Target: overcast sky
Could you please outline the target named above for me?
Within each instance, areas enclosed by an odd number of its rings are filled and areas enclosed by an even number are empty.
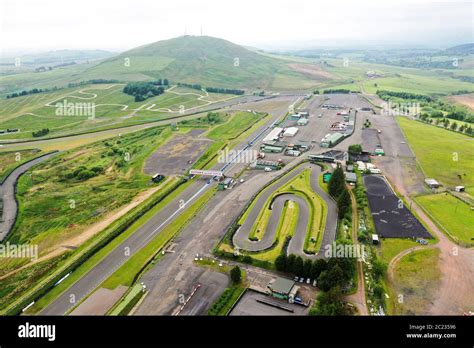
[[[86,0],[0,0],[0,21],[1,29],[0,42],[3,52],[25,50],[76,49],[93,49],[124,50],[144,44],[183,35],[186,29],[188,34],[199,35],[202,27],[204,35],[220,37],[239,44],[265,48],[300,48],[306,46],[328,46],[346,44],[425,44],[431,46],[444,46],[474,41],[473,17],[474,13],[473,1],[379,0],[327,1],[303,0]]]

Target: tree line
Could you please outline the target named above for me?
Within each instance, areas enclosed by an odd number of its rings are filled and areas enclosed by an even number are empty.
[[[452,121],[452,123],[447,117],[437,118],[431,118],[426,114],[422,114],[419,119],[423,122],[436,125],[436,126],[440,126],[450,130],[460,132],[460,133],[464,133],[471,136],[474,135],[474,131],[471,125],[466,125],[463,123],[459,125],[456,121]]]
[[[350,94],[351,92],[351,90],[347,89],[327,89],[323,91],[323,94]],[[319,95],[319,92],[318,93]]]
[[[329,193],[335,200],[337,204],[338,210],[338,215],[340,219],[347,215],[350,215],[351,213],[352,204],[350,194],[347,188],[345,176],[341,166],[339,164],[334,171],[328,183],[328,189]]]
[[[6,99],[9,99],[18,97],[23,96],[40,93],[50,91],[50,89],[44,89],[34,88],[30,90],[24,90],[20,92],[17,92],[6,95]]]
[[[229,94],[242,95],[244,94],[244,90],[235,89],[231,89],[212,87],[206,87],[206,89],[205,90],[210,93],[218,93]]]
[[[106,84],[119,83],[119,80],[113,79],[92,79],[90,80],[77,82],[75,83],[70,83],[68,84],[68,88],[78,87],[81,86],[91,84]]]
[[[431,97],[424,95],[417,94],[405,92],[401,92],[382,90],[377,90],[376,94],[382,99],[386,101],[393,97],[404,99],[417,100],[428,102],[434,101]]]
[[[318,298],[318,302],[315,308],[311,310],[310,314],[315,315],[342,315],[347,314],[344,304],[343,297],[343,289],[347,288],[353,279],[356,270],[355,259],[350,257],[330,258],[327,261],[323,259],[319,259],[312,261],[293,254],[287,255],[283,252],[275,259],[275,266],[278,271],[290,273],[300,277],[316,280],[318,288],[324,292]]]

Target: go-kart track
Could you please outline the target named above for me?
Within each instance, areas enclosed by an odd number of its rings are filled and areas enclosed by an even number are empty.
[[[253,252],[258,252],[266,250],[272,247],[276,241],[277,231],[281,214],[285,203],[289,200],[297,203],[299,207],[299,214],[295,230],[287,249],[287,253],[298,255],[308,258],[324,258],[323,250],[325,245],[330,245],[335,239],[337,227],[337,209],[335,201],[324,191],[319,187],[318,178],[321,173],[321,168],[317,165],[305,163],[292,170],[281,178],[267,187],[258,197],[241,227],[236,232],[233,238],[233,242],[235,246],[242,250]],[[307,254],[303,250],[309,222],[311,214],[308,202],[300,196],[292,193],[283,193],[277,196],[270,202],[270,206],[265,206],[268,199],[274,192],[297,176],[307,167],[311,168],[311,174],[310,179],[312,190],[324,200],[327,206],[327,215],[322,217],[326,222],[320,250],[314,255]],[[249,239],[251,231],[262,209],[271,209],[272,211],[265,231],[260,241],[253,241]]]
[[[377,233],[386,238],[433,238],[425,228],[394,193],[386,181],[384,177],[380,176],[371,175],[363,177],[363,181],[366,188],[367,195],[375,226]]]

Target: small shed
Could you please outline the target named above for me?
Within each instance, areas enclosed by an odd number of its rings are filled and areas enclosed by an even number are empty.
[[[372,234],[372,242],[374,245],[378,245],[379,243],[379,238],[377,234]]]
[[[426,185],[430,187],[431,188],[438,188],[440,185],[438,181],[432,178],[426,178],[425,181]]]
[[[346,180],[346,182],[351,183],[356,183],[357,181],[357,175],[355,173],[351,172],[345,172]]]

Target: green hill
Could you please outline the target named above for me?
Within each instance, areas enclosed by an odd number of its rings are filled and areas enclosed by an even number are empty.
[[[122,81],[145,80],[157,78],[169,78],[174,82],[199,83],[204,86],[238,88],[250,89],[255,88],[310,88],[326,78],[301,73],[293,69],[290,62],[262,55],[225,40],[206,36],[183,36],[173,39],[160,41],[133,49],[111,58],[85,71],[80,77],[85,80],[94,78],[117,79]]]

